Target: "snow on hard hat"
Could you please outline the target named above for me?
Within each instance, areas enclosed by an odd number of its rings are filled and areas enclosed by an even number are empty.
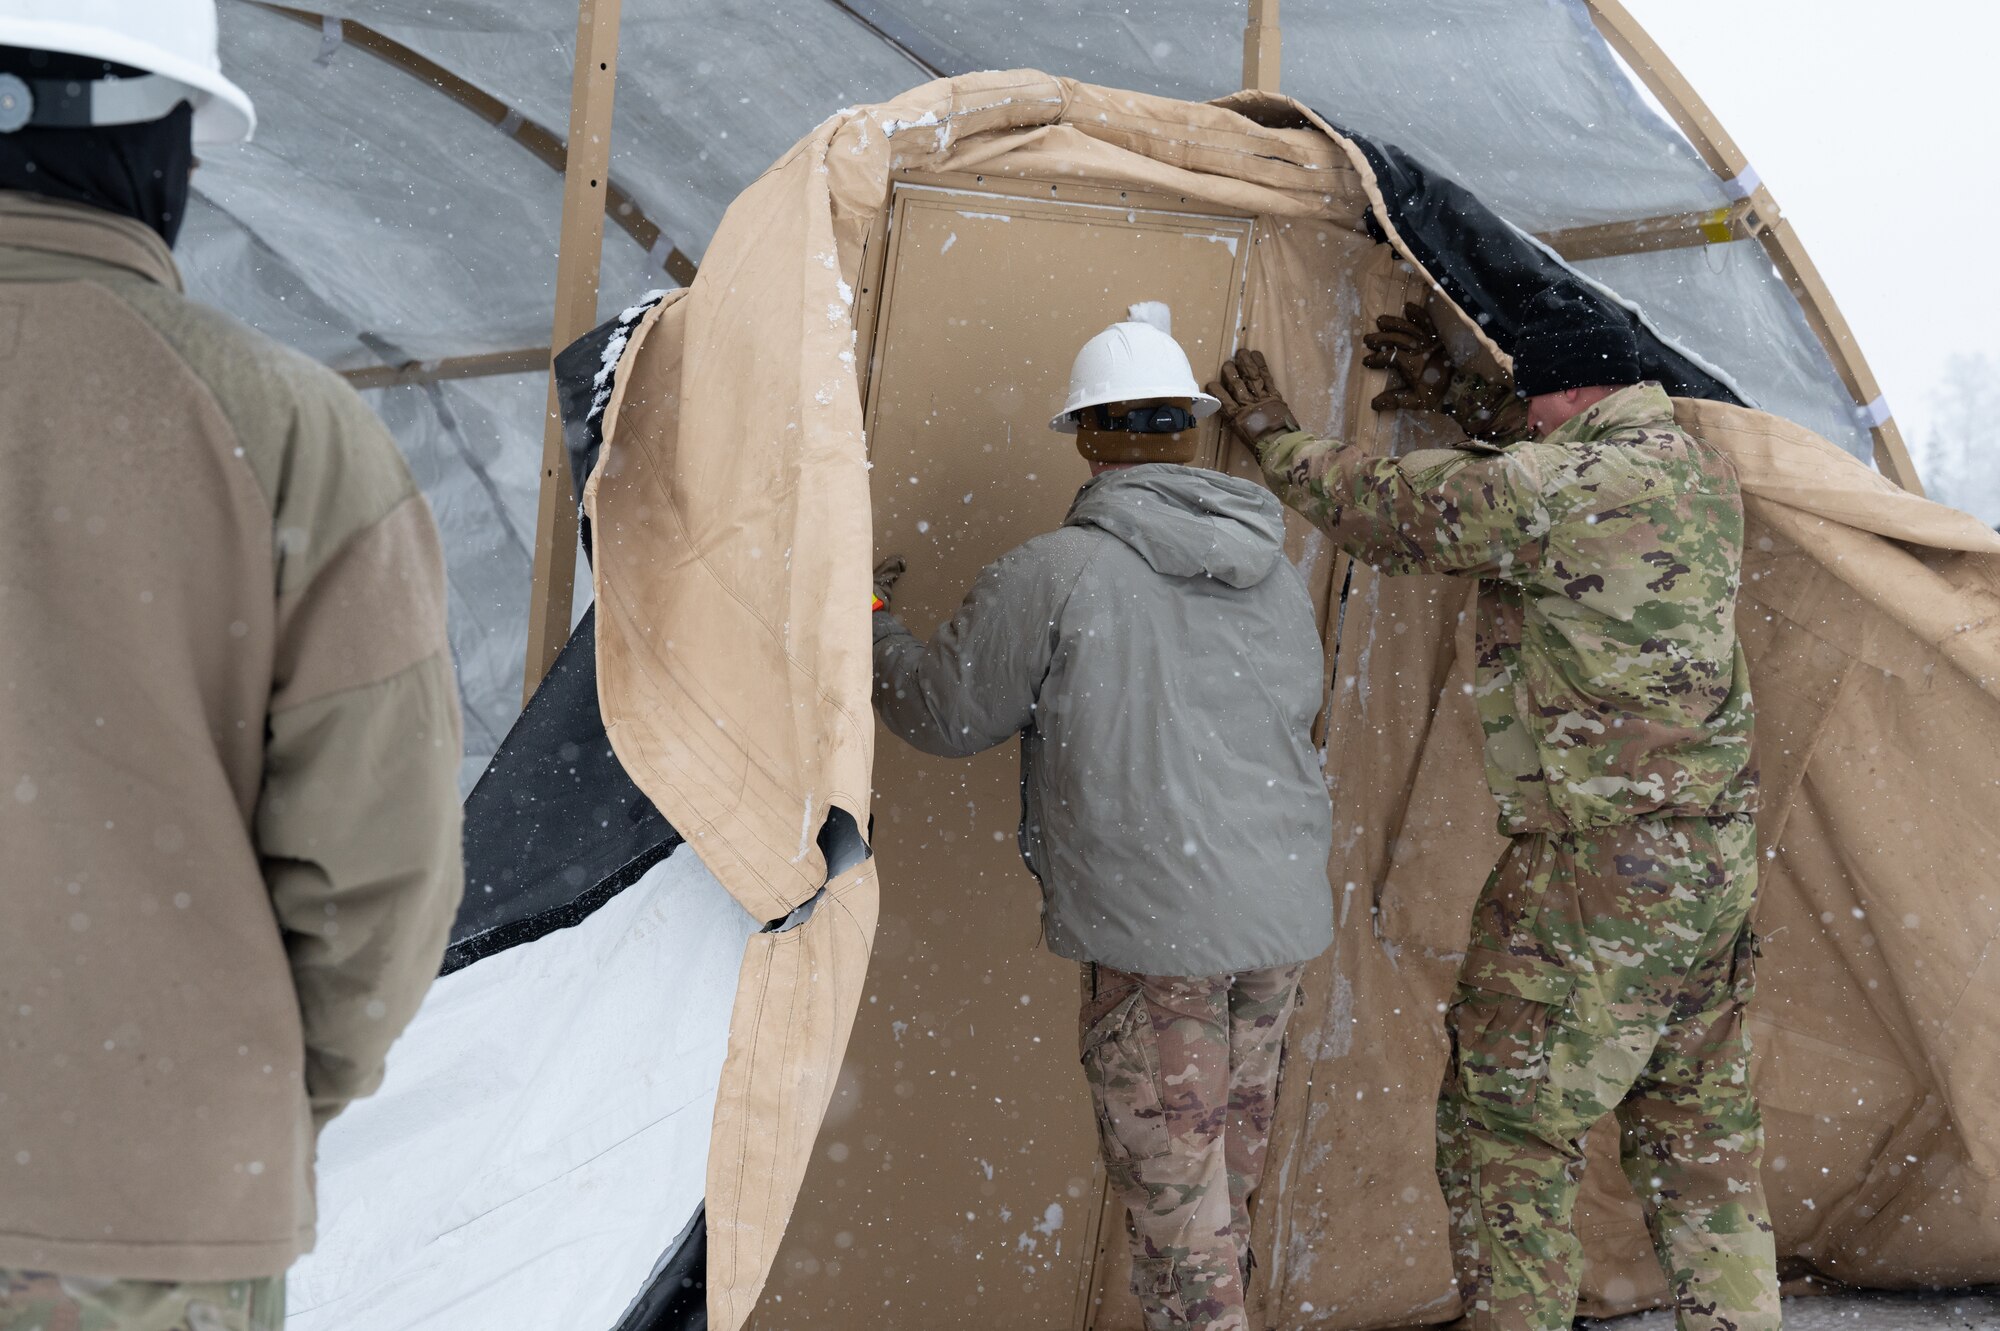
[[[1069,394],[1061,413],[1051,420],[1050,428],[1061,433],[1075,433],[1078,413],[1088,407],[1115,402],[1133,402],[1172,398],[1192,399],[1192,414],[1199,419],[1213,415],[1220,403],[1201,390],[1185,352],[1171,334],[1171,310],[1164,302],[1146,301],[1128,308],[1128,320],[1113,324],[1084,344],[1073,362]]]
[[[0,10],[0,45],[94,58],[145,70],[145,78],[106,78],[90,83],[87,116],[80,123],[66,109],[64,124],[110,125],[141,122],[165,117],[183,99],[193,105],[193,139],[200,144],[247,141],[255,127],[255,112],[248,95],[221,73],[216,0],[9,0]],[[10,76],[8,104],[23,125],[31,123],[38,96],[32,81]]]

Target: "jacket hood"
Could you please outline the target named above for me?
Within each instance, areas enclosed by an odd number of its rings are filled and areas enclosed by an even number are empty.
[[[1282,505],[1274,495],[1256,483],[1209,470],[1171,464],[1150,464],[1106,473],[1085,485],[1074,502],[1064,525],[1092,526],[1124,541],[1161,574],[1180,577],[1209,576],[1237,588],[1253,587],[1268,576],[1281,555],[1284,530]]]

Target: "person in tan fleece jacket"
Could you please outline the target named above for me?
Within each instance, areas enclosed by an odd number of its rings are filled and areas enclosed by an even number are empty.
[[[446,639],[443,564],[433,519],[391,438],[340,377],[186,297],[168,245],[185,204],[190,105],[157,124],[0,134],[0,954],[0,1327],[266,1328],[282,1323],[284,1271],[314,1241],[314,1141],[328,1120],[379,1084],[386,1054],[436,975],[461,891],[458,704]],[[0,72],[91,74],[0,47]]]

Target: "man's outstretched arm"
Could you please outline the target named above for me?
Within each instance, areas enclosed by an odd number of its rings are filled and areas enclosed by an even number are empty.
[[[1000,744],[1029,726],[1053,652],[1055,615],[1061,603],[1045,566],[1027,550],[1016,550],[982,571],[951,620],[941,626],[928,644],[916,638],[887,607],[902,561],[893,555],[878,568],[874,618],[875,707],[886,727],[919,750],[940,756],[965,757]]]
[[[1388,573],[1508,573],[1537,561],[1551,520],[1531,460],[1508,453],[1480,454],[1454,449],[1427,450],[1400,458],[1366,456],[1339,440],[1322,438],[1302,430],[1279,394],[1262,354],[1248,349],[1224,364],[1220,383],[1209,390],[1222,400],[1224,420],[1255,452],[1272,487],[1287,504],[1330,535],[1351,555]]]

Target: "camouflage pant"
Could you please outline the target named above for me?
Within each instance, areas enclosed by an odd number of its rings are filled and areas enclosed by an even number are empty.
[[[1247,1200],[1262,1176],[1284,1029],[1296,1001],[1301,964],[1211,977],[1145,977],[1097,965],[1085,965],[1080,1023],[1081,1059],[1091,1088],[1101,1149],[1113,1190],[1124,1203],[1133,1256],[1133,1291],[1143,1307],[1147,1331],[1192,1328],[1245,1331],[1244,1290],[1251,1265]]]
[[[102,1279],[10,1270],[0,1272],[0,1331],[281,1331],[285,1318],[285,1282],[283,1276],[239,1282],[181,1283]]]
[[[1623,1168],[1639,1198],[1684,1331],[1776,1331],[1780,1324],[1774,1245],[1761,1179],[1762,1123],[1749,1081],[1750,1041],[1743,1014],[1753,986],[1752,910],[1757,870],[1754,827],[1746,816],[1726,819],[1654,819],[1588,833],[1517,837],[1485,886],[1447,1027],[1453,1050],[1438,1106],[1438,1169],[1451,1216],[1454,1259],[1470,1325],[1478,1331],[1568,1330],[1574,1312],[1581,1253],[1572,1223],[1587,1130],[1608,1113],[1619,1119]]]

